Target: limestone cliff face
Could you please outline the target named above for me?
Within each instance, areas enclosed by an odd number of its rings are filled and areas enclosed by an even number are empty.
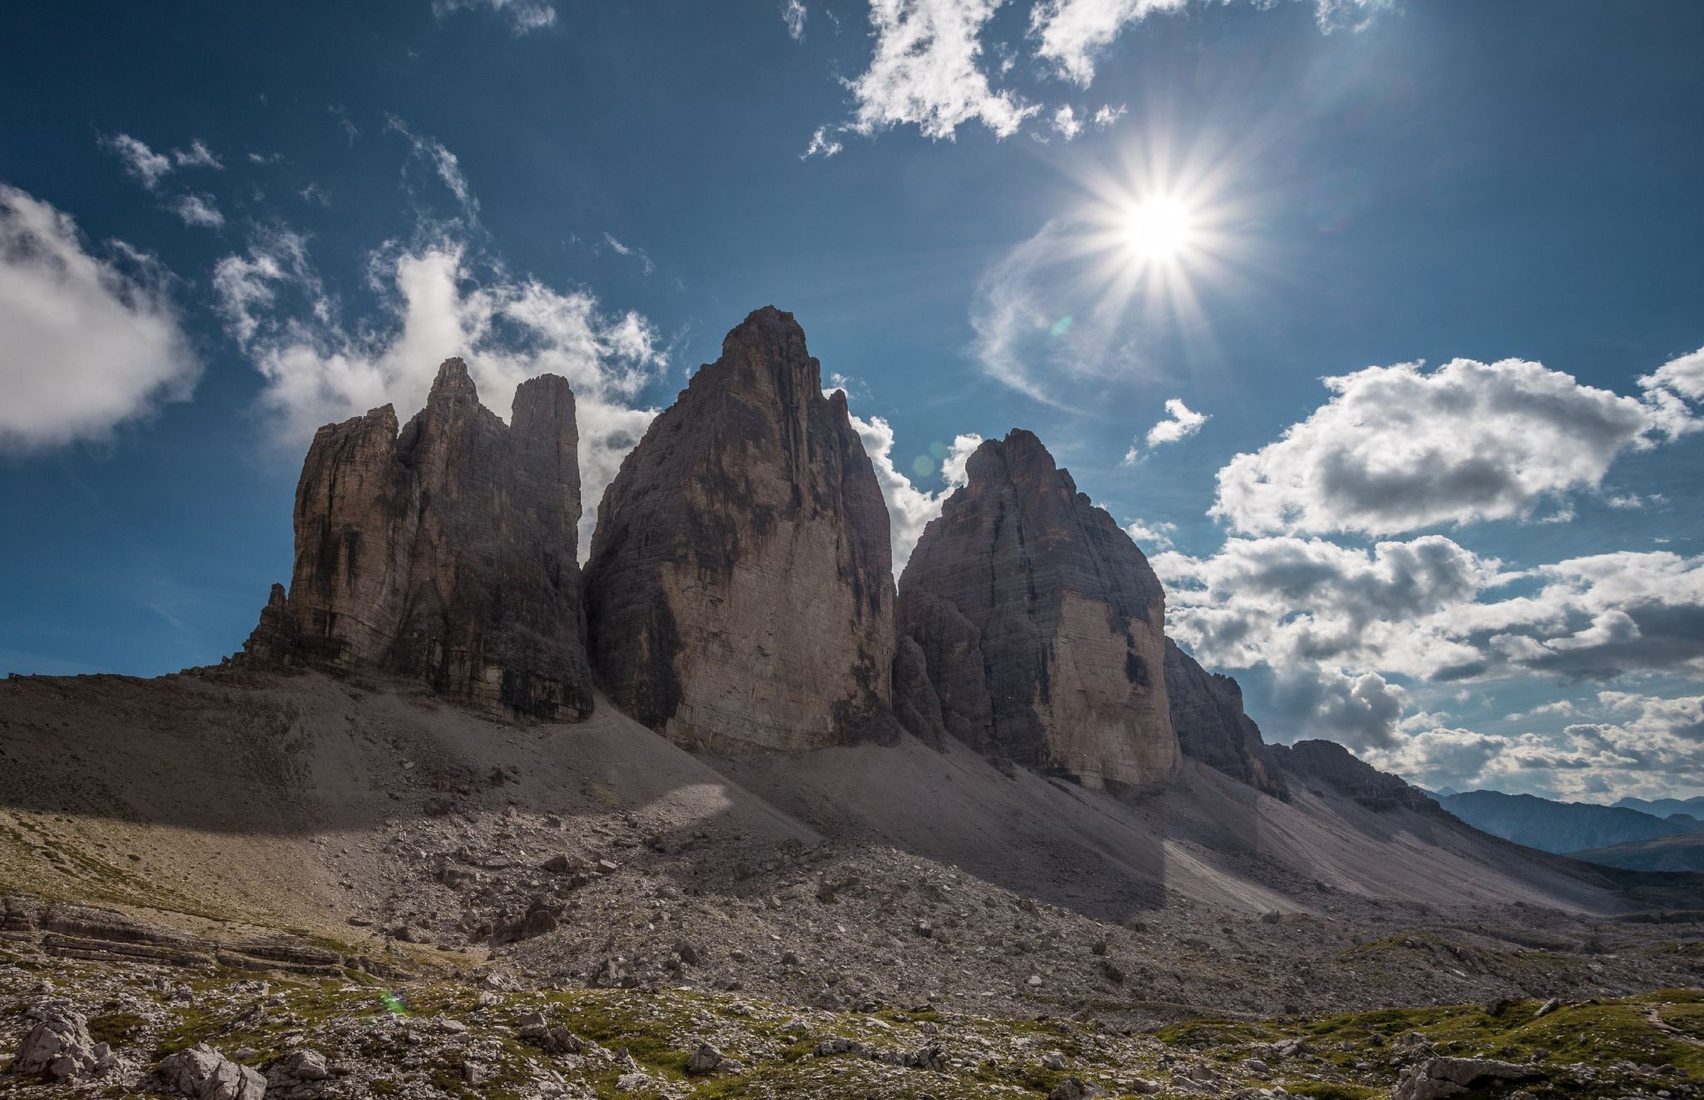
[[[425,408],[400,429],[390,405],[318,431],[309,451],[295,496],[295,561],[288,595],[277,587],[244,651],[246,660],[345,669],[367,668],[420,677],[441,693],[496,713],[569,720],[584,718],[593,708],[575,534],[581,506],[574,399],[566,380],[551,375],[530,379],[517,389],[509,426],[483,406],[460,358],[442,364]]]
[[[843,395],[822,396],[819,364],[807,351],[804,334],[791,315],[769,307],[755,312],[725,337],[721,358],[699,370],[673,406],[658,416],[605,493],[585,573],[592,663],[604,689],[629,715],[678,741],[724,751],[810,749],[893,729],[889,705],[895,644],[888,516],[871,463],[850,423]]]
[[[902,576],[897,614],[901,636],[920,650],[927,683],[901,672],[900,713],[921,737],[953,736],[991,756],[1080,778],[1085,782],[1134,788],[1164,783],[1176,772],[1180,755],[1166,695],[1163,591],[1143,554],[1105,511],[1092,505],[1031,432],[1014,430],[1004,440],[984,442],[967,462],[968,483],[946,500],[941,515],[927,526]],[[940,728],[933,728],[929,714],[939,713]]]
[[[1244,712],[1240,686],[1230,677],[1205,671],[1196,661],[1167,638],[1164,669],[1172,723],[1184,755],[1200,761],[1259,790],[1281,798],[1288,794],[1283,779],[1262,739],[1258,725]]]

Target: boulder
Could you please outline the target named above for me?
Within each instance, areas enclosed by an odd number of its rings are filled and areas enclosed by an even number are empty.
[[[205,1045],[198,1046],[170,1055],[159,1063],[157,1076],[165,1088],[191,1100],[262,1100],[267,1090],[267,1081],[258,1071],[231,1060]]]
[[[605,493],[585,573],[592,662],[602,687],[624,712],[680,743],[720,751],[794,751],[898,734],[889,706],[895,641],[888,514],[870,461],[852,427],[843,393],[823,396],[819,362],[808,354],[803,331],[791,315],[767,306],[726,335],[719,360],[700,369],[673,405],[656,418]]]
[[[117,1060],[105,1043],[95,1043],[89,1034],[85,1017],[61,1002],[41,1002],[25,1012],[25,1020],[33,1021],[9,1067],[12,1073],[63,1083],[107,1072],[116,1066]]]
[[[287,1053],[269,1065],[266,1071],[266,1100],[315,1100],[326,1091],[331,1077],[331,1070],[325,1057],[319,1052],[309,1049],[299,1049]]]
[[[947,498],[940,516],[928,524],[901,578],[897,617],[901,638],[918,646],[941,720],[937,729],[928,694],[908,685],[901,708],[913,732],[929,741],[949,734],[989,756],[1095,784],[1135,788],[1165,783],[1179,767],[1179,744],[1172,728],[1165,675],[1164,592],[1143,554],[1109,514],[1091,503],[1032,433],[1015,429],[1002,440],[985,441],[968,459],[966,484]],[[912,672],[898,673],[909,684]]]
[[[1486,1059],[1446,1057],[1435,1057],[1409,1067],[1403,1072],[1392,1094],[1392,1100],[1436,1100],[1473,1094],[1488,1086],[1522,1080],[1538,1076],[1533,1067]]]
[[[1274,797],[1287,797],[1287,788],[1262,739],[1258,725],[1245,713],[1240,685],[1233,678],[1205,670],[1169,638],[1165,642],[1164,672],[1171,719],[1182,753]]]
[[[237,663],[264,667],[307,666],[339,671],[367,669],[418,677],[441,693],[497,714],[575,721],[591,714],[592,698],[575,537],[581,508],[574,398],[566,380],[546,374],[524,382],[516,391],[509,425],[483,406],[462,359],[442,364],[425,407],[400,430],[390,405],[318,431],[310,447],[295,496],[295,562],[288,594],[277,585]]]

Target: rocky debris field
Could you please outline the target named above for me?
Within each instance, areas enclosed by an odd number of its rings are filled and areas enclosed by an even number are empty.
[[[1100,1020],[1043,1015],[1003,1018],[914,1006],[853,1013],[789,1007],[760,997],[682,989],[518,989],[500,973],[379,984],[367,977],[260,976],[224,968],[187,972],[141,963],[68,962],[8,953],[0,956],[0,1040],[12,1055],[0,1076],[0,1093],[21,1096],[176,1096],[207,1100],[313,1100],[320,1097],[494,1098],[565,1097],[1048,1097],[1397,1097],[1406,1100],[1472,1095],[1688,1098],[1704,1095],[1704,991],[1669,990],[1618,999],[1530,1000],[1268,1020],[1196,1020],[1154,1029],[1123,1028]]]
[[[1674,950],[1673,941],[1704,938],[1704,925],[1596,919],[1528,906],[1446,909],[1360,897],[1321,886],[1311,891],[1315,912],[1251,914],[1184,898],[1132,898],[1123,916],[1092,915],[1000,888],[967,873],[890,847],[842,842],[773,842],[695,828],[667,829],[639,814],[618,811],[593,822],[514,810],[497,816],[463,812],[450,800],[439,817],[387,823],[382,846],[392,866],[414,867],[380,887],[351,878],[356,929],[438,948],[470,960],[487,958],[520,981],[647,990],[673,986],[757,995],[828,1010],[869,1010],[915,1004],[1001,1014],[1088,1012],[1144,1026],[1217,1011],[1265,1015],[1516,997],[1615,996],[1661,987],[1704,985],[1704,950]]]

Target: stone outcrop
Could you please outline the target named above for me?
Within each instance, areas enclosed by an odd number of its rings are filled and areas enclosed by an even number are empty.
[[[898,615],[900,635],[920,650],[927,684],[902,671],[899,708],[919,737],[950,735],[992,757],[1101,784],[1132,788],[1164,783],[1178,767],[1179,747],[1172,728],[1165,677],[1164,594],[1144,555],[1105,511],[1093,505],[1032,433],[1016,429],[1003,440],[983,442],[967,463],[968,483],[950,496],[918,542],[901,579]],[[940,728],[932,728],[932,716],[938,709]]]
[[[156,1071],[160,1084],[168,1091],[191,1100],[262,1100],[267,1090],[267,1081],[258,1071],[234,1061],[205,1045],[199,1045],[170,1055],[162,1060]]]
[[[585,578],[590,648],[599,683],[626,713],[677,741],[721,751],[803,750],[896,731],[889,704],[895,640],[888,516],[872,466],[849,420],[844,394],[822,395],[819,365],[793,316],[770,307],[758,310],[727,335],[719,360],[702,368],[626,459],[602,500]]]
[[[1183,755],[1204,763],[1248,785],[1277,797],[1285,797],[1288,792],[1254,721],[1245,713],[1240,685],[1231,677],[1208,672],[1168,638],[1165,643],[1164,673],[1172,723]]]
[[[107,1073],[117,1067],[118,1061],[106,1043],[97,1043],[90,1037],[86,1018],[65,1003],[49,1001],[34,1005],[24,1013],[25,1022],[32,1025],[20,1045],[9,1067],[11,1073],[62,1084]]]
[[[439,692],[495,713],[574,721],[588,715],[593,707],[575,534],[581,508],[574,397],[565,379],[547,375],[525,381],[516,392],[509,426],[482,405],[463,361],[450,358],[440,368],[425,407],[400,430],[391,406],[319,430],[310,448],[296,492],[294,566],[288,595],[277,585],[239,662],[346,670],[368,669],[420,677]]]
[[[1541,1071],[1532,1066],[1481,1058],[1435,1057],[1405,1069],[1392,1093],[1392,1100],[1444,1100],[1451,1097],[1489,1095],[1500,1086],[1507,1088],[1511,1083],[1542,1076]]]
[[[1320,786],[1353,799],[1369,809],[1382,812],[1406,808],[1426,813],[1439,814],[1443,812],[1435,800],[1397,776],[1380,771],[1355,756],[1345,747],[1335,742],[1322,740],[1303,740],[1289,746],[1271,746],[1269,752],[1282,769],[1298,780]]]

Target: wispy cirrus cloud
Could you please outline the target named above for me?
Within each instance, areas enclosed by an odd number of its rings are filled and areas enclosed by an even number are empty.
[[[518,37],[549,28],[555,24],[557,16],[554,0],[433,0],[432,8],[436,18],[443,19],[459,11],[487,11],[508,19],[513,33]]]

